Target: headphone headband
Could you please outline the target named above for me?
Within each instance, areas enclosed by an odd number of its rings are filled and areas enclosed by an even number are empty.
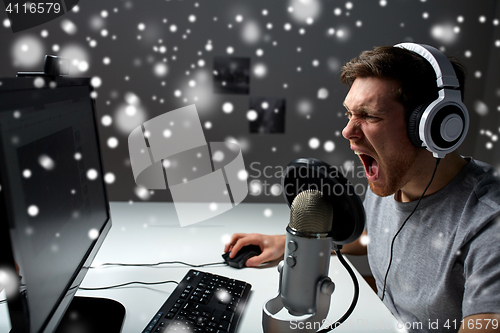
[[[428,45],[411,43],[402,43],[394,45],[394,46],[412,51],[418,54],[428,61],[432,66],[436,74],[437,82],[437,88],[459,88],[459,83],[455,71],[451,63],[445,55],[434,47]]]

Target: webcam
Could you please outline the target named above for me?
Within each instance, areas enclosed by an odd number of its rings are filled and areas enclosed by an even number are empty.
[[[70,65],[69,59],[67,59],[51,55],[46,55],[44,62],[43,72],[18,72],[16,77],[39,76],[45,76],[49,77],[64,76],[69,74],[69,63]]]

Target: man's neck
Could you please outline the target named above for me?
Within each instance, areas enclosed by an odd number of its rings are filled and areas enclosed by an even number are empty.
[[[395,194],[394,199],[401,202],[409,202],[419,199],[431,179],[435,164],[435,157],[434,159],[430,153],[425,152],[417,161],[413,171],[415,175],[406,185]],[[468,162],[457,153],[453,152],[445,156],[440,162],[437,168],[436,173],[432,182],[424,195],[427,196],[437,192],[446,186],[462,169]]]

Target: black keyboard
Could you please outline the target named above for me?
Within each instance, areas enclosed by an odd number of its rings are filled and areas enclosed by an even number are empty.
[[[251,285],[243,281],[232,279],[222,276],[195,270],[190,270],[169,297],[143,331],[143,333],[164,332],[180,332],[235,333],[251,290]]]

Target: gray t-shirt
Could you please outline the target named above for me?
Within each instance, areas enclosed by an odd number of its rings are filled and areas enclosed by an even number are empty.
[[[384,302],[400,322],[409,327],[416,327],[415,332],[454,332],[459,330],[463,318],[478,313],[500,313],[500,180],[496,171],[488,164],[468,158],[469,162],[446,187],[435,193],[422,199],[417,209],[395,240],[393,259],[387,280],[386,294]],[[379,297],[382,297],[383,282],[389,262],[391,241],[399,228],[416,205],[416,201],[405,203],[397,202],[393,196],[380,197],[368,190],[364,203],[367,219],[366,229],[370,240],[368,244],[368,260],[377,284]]]

